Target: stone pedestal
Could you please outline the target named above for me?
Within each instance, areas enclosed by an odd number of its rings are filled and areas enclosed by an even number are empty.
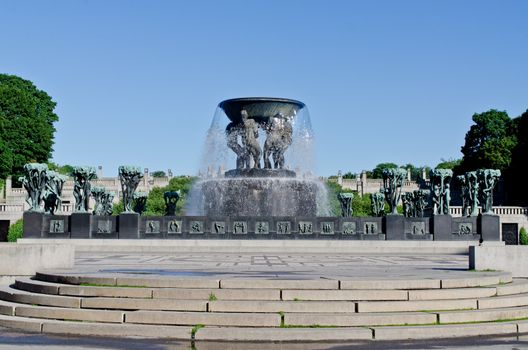
[[[500,219],[498,215],[488,214],[480,214],[478,218],[478,222],[477,223],[478,227],[478,231],[481,235],[481,239],[483,242],[490,241],[501,241],[500,232]]]
[[[452,230],[452,215],[433,215],[431,218],[431,225],[433,236],[434,241],[444,240],[452,240],[453,233]]]
[[[23,213],[23,238],[42,238],[42,230],[44,217],[44,213],[32,212],[27,212],[27,211]]]
[[[287,177],[283,178],[269,177],[254,178],[250,177],[231,178],[211,179],[204,180],[198,183],[195,189],[196,193],[191,193],[190,198],[195,199],[188,210],[191,215],[209,216],[256,216],[260,217],[281,216],[306,217],[315,217],[317,213],[317,194],[325,190],[319,182],[312,180]]]
[[[135,213],[121,213],[118,218],[118,239],[139,239],[139,214]]]
[[[398,215],[390,214],[385,216],[385,228],[386,240],[405,240],[405,220],[406,218],[402,215]]]
[[[70,217],[70,233],[71,231],[70,237],[72,238],[85,239],[90,238],[91,232],[91,214],[86,212],[81,212],[77,213],[73,212]]]

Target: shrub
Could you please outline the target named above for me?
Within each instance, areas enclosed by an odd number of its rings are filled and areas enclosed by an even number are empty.
[[[10,226],[8,232],[8,242],[16,242],[18,238],[22,238],[23,234],[23,221],[24,220],[20,219]]]
[[[522,245],[528,245],[528,234],[525,228],[523,226],[520,230],[519,243]]]

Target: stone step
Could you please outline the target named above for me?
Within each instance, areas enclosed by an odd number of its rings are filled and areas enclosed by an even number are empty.
[[[528,306],[528,294],[524,294],[512,295],[500,296],[488,298],[484,298],[478,299],[478,309],[501,308],[509,307]]]
[[[454,299],[452,300],[423,300],[401,301],[380,301],[358,302],[357,305],[357,313],[369,312],[371,313],[378,312],[406,312],[430,310],[449,310],[472,309],[477,309],[477,299]]]
[[[239,312],[250,313],[255,312],[274,313],[283,312],[318,313],[320,312],[325,313],[333,312],[334,313],[354,313],[356,308],[356,303],[345,301],[211,301],[209,304],[209,311],[214,312]]]
[[[204,327],[197,331],[195,337],[196,341],[226,341],[259,342],[258,345],[262,346],[262,341],[271,342],[294,342],[339,341],[372,340],[372,330],[366,328],[354,327],[328,328],[247,328],[225,327]],[[278,344],[274,344],[276,348]],[[255,348],[260,349],[260,347]]]
[[[249,288],[254,289],[303,289],[326,290],[339,289],[339,280],[323,279],[308,279],[304,280],[300,279],[293,280],[279,279],[255,279],[239,278],[237,279],[226,279],[220,280],[220,288],[225,289],[245,289]]]
[[[505,272],[500,272],[496,273],[492,273],[488,275],[478,275],[474,277],[455,278],[447,279],[442,279],[441,284],[441,289],[457,288],[478,287],[494,285],[498,285],[502,283],[508,283],[512,282],[512,277],[511,273]],[[478,271],[474,273],[479,274]]]
[[[80,298],[73,297],[34,293],[21,290],[13,289],[9,287],[0,287],[0,300],[9,301],[22,304],[33,304],[38,305],[59,307],[76,308],[80,308],[81,300]]]
[[[451,323],[485,322],[503,320],[510,320],[528,318],[528,307],[514,307],[512,308],[484,309],[480,310],[458,311],[438,312],[438,320],[440,324]]]
[[[353,301],[366,300],[408,300],[408,291],[402,290],[309,290],[306,289],[302,290],[282,290],[282,300],[298,300],[307,301],[311,300],[315,301],[330,300]]]
[[[59,289],[60,285],[55,283],[46,282],[34,280],[29,278],[20,278],[15,281],[14,288],[21,290],[35,293],[56,295],[59,294]]]
[[[189,300],[193,299],[204,300],[214,299],[221,300],[281,300],[281,291],[277,289],[188,289],[180,288],[176,289],[168,288],[160,288],[156,289],[153,289],[153,299],[161,299],[165,298],[170,299],[184,299]]]
[[[464,299],[479,298],[495,296],[496,294],[496,287],[477,287],[475,288],[460,288],[448,289],[426,290],[412,290],[408,291],[409,295],[408,294],[409,300],[443,300]]]
[[[88,284],[111,286],[131,286],[135,287],[139,286],[143,287],[162,288],[219,288],[219,280],[210,278],[188,278],[160,276],[150,277],[113,277],[97,275],[86,275],[80,276],[73,274],[61,274],[49,272],[37,272],[35,278],[41,281],[75,285]]]
[[[515,279],[510,283],[496,286],[498,296],[505,295],[519,294],[524,293],[528,293],[528,279],[520,278],[519,279]]]
[[[125,312],[125,323],[150,324],[177,325],[199,325],[230,326],[253,327],[279,327],[281,323],[281,316],[277,313],[227,313],[183,312],[161,311],[134,311],[130,312]]]
[[[20,305],[15,307],[14,314],[15,316],[50,319],[63,320],[90,321],[116,323],[123,323],[123,312],[118,311],[98,310],[77,309],[61,308],[34,306]]]
[[[143,298],[152,298],[152,288],[126,287],[114,287],[92,286],[70,285],[48,282],[26,278],[16,279],[14,286],[16,289],[35,293],[46,294],[72,296],[108,297],[120,297]]]
[[[130,310],[155,310],[178,311],[195,311],[208,312],[208,302],[199,300],[154,299],[121,298],[82,298],[81,307],[87,309],[107,309]]]
[[[421,326],[402,326],[380,327],[373,327],[374,339],[379,340],[397,340],[420,339],[432,339],[466,337],[501,335],[508,335],[517,334],[517,324],[513,322],[511,323],[489,323],[469,324],[447,325]]]
[[[433,279],[428,278],[420,279],[376,279],[362,278],[337,280],[329,279],[298,279],[294,280],[280,279],[269,279],[229,278],[225,279],[180,277],[170,276],[142,277],[128,276],[110,276],[98,274],[84,275],[51,272],[37,272],[36,279],[41,281],[75,285],[88,284],[111,286],[136,286],[156,288],[208,288],[215,289],[219,288],[228,289],[234,288],[239,289],[261,289],[265,288],[272,289],[355,289],[363,290],[372,289],[399,289],[403,290],[424,289],[441,289],[474,287],[504,284],[512,282],[511,272],[475,272],[474,276],[453,278]]]
[[[370,290],[391,290],[395,289],[399,290],[422,289],[437,289],[441,288],[441,279],[397,279],[387,280],[353,279],[351,280],[340,280],[340,288],[345,290],[349,289]]]
[[[0,315],[0,326],[10,328],[38,333],[55,334],[85,335],[98,336],[129,337],[156,338],[167,338],[183,340],[191,340],[192,327],[188,326],[137,325],[133,324],[98,323],[96,322],[78,322],[62,321],[14,316],[8,316]]]
[[[247,341],[270,342],[283,341],[287,342],[314,341],[340,341],[367,340],[371,339],[382,340],[427,339],[479,336],[484,335],[512,335],[526,333],[528,329],[528,322],[524,320],[518,321],[462,324],[436,325],[390,326],[350,327],[320,328],[311,323],[310,328],[285,328],[273,327],[251,328],[243,326],[235,327],[231,326],[227,327],[207,326],[200,328],[194,327],[195,341]],[[34,332],[39,332],[51,334],[64,334],[106,336],[129,336],[179,339],[184,340],[190,340],[193,332],[190,326],[173,326],[158,324],[130,324],[90,322],[75,322],[16,316],[0,315],[0,326]],[[297,316],[304,314],[293,314]]]
[[[325,314],[307,313],[286,313],[284,316],[284,325],[291,326],[317,327],[321,326],[328,327],[332,326],[339,327],[364,326],[393,325],[418,324],[435,324],[437,320],[436,314],[423,312],[409,312],[405,313],[357,313],[345,314],[329,313]]]

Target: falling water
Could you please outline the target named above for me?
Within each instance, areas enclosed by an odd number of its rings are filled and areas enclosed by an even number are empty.
[[[236,154],[227,146],[226,133],[226,128],[230,121],[223,109],[219,105],[216,109],[211,125],[206,136],[199,174],[199,179],[190,191],[186,207],[186,215],[245,215],[258,216],[262,215],[279,216],[294,216],[300,213],[311,213],[311,215],[325,216],[330,214],[326,188],[322,182],[314,176],[314,137],[308,110],[304,104],[289,120],[292,126],[292,143],[284,154],[285,160],[285,168],[296,172],[296,177],[250,178],[224,178],[224,171],[236,168]],[[259,127],[259,135],[258,140],[263,150],[266,137],[266,131]],[[305,203],[298,202],[311,202],[316,204],[316,208],[304,208]],[[225,206],[232,208],[244,203],[243,208],[232,209],[225,212]],[[246,201],[241,201],[240,196],[251,197]]]

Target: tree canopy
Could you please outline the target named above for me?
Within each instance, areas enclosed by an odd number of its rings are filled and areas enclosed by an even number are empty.
[[[512,153],[510,166],[505,173],[505,181],[508,194],[507,200],[510,204],[521,205],[528,205],[528,189],[525,184],[526,180],[526,175],[525,170],[528,157],[528,110],[519,117],[513,120],[516,126],[517,136],[517,145],[512,149]]]
[[[46,163],[51,156],[55,130],[54,123],[59,120],[54,111],[56,104],[47,93],[37,88],[32,82],[13,75],[0,74],[0,178],[12,174],[19,174],[26,163],[31,162],[37,162]]]
[[[437,164],[435,168],[440,169],[448,169],[452,170],[461,165],[462,159],[448,159],[450,160],[441,159],[441,162]]]
[[[147,199],[147,203],[145,215],[164,215],[165,211],[165,204],[163,196],[165,191],[175,191],[180,190],[181,196],[177,204],[176,209],[176,214],[182,214],[184,206],[186,202],[188,192],[196,178],[187,176],[177,176],[170,179],[168,186],[162,187],[155,187],[150,191]]]
[[[388,162],[386,163],[381,163],[377,164],[375,168],[372,170],[372,174],[371,177],[375,179],[379,179],[383,177],[382,176],[383,169],[390,168],[398,168],[398,165],[394,163]]]
[[[166,177],[166,173],[164,171],[158,170],[159,171],[154,171],[149,174],[153,177]]]
[[[475,113],[472,117],[474,123],[466,134],[465,139],[465,143],[461,150],[463,157],[461,164],[457,169],[459,173],[474,170],[480,168],[487,168],[504,170],[510,165],[513,149],[517,143],[516,122],[513,122],[506,112],[493,109],[479,114]]]

